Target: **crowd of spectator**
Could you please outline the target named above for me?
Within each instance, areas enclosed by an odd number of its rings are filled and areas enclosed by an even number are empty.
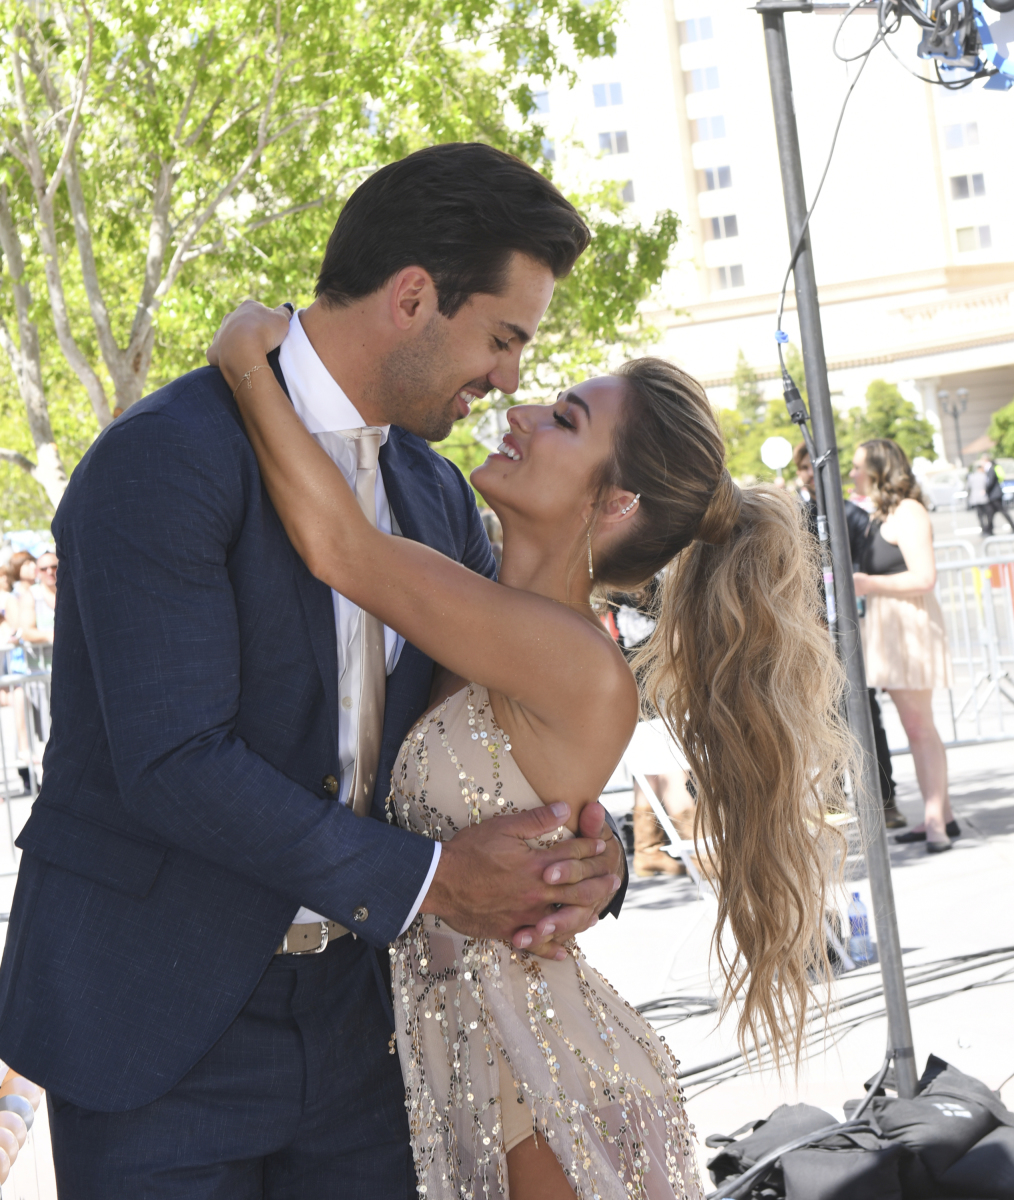
[[[57,555],[47,547],[36,557],[25,549],[13,551],[0,568],[0,673],[10,680],[0,691],[0,707],[12,710],[16,745],[16,766],[25,792],[31,791],[32,774],[38,778],[41,769],[42,732],[38,705],[27,687],[13,681],[51,667],[57,580]]]

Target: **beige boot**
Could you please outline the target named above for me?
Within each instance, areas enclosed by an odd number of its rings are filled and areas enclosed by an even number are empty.
[[[661,874],[675,876],[686,874],[686,869],[682,861],[673,858],[661,848],[668,840],[651,809],[635,807],[633,811],[634,845],[633,868],[634,874],[640,877],[650,877]]]

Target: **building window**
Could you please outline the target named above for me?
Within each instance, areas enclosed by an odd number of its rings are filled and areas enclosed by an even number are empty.
[[[689,93],[699,93],[704,91],[717,89],[719,85],[718,67],[713,66],[705,68],[694,69],[685,73],[686,88]]]
[[[744,287],[744,274],[742,265],[722,266],[714,269],[713,276],[716,284],[719,289]]]
[[[985,196],[984,174],[980,173],[950,177],[952,199],[957,200],[965,199],[971,196]]]
[[[680,22],[679,30],[681,43],[688,43],[713,39],[712,18],[708,16],[698,18]]]
[[[705,168],[702,173],[703,181],[703,189],[712,190],[728,188],[732,186],[731,168],[727,166],[720,166],[716,168]]]
[[[599,147],[601,152],[607,154],[623,154],[629,152],[627,131],[616,131],[599,133]]]
[[[991,228],[987,225],[958,228],[956,232],[957,248],[959,252],[970,252],[980,249],[986,249],[991,247]]]
[[[699,141],[714,140],[726,137],[725,122],[723,116],[700,117],[694,122],[695,140]]]
[[[593,94],[595,107],[618,106],[623,104],[622,83],[593,84]]]
[[[711,239],[717,239],[738,237],[738,223],[735,215],[731,214],[721,217],[714,217],[710,218]]]
[[[549,96],[548,91],[533,92],[533,99],[537,111],[541,113],[548,113],[550,109],[549,102]]]
[[[543,139],[542,144],[542,152],[545,159],[551,162],[555,162],[556,158],[555,145],[554,141],[550,139]]]
[[[625,203],[631,203],[635,200],[634,190],[634,186],[632,181],[627,181],[622,190],[621,197]]]
[[[980,140],[976,121],[968,123],[948,125],[944,130],[946,148],[951,149],[956,149],[966,146],[978,145]]]

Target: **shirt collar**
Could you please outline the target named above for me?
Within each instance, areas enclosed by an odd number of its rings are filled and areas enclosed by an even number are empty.
[[[289,331],[279,350],[279,362],[295,411],[310,433],[326,433],[367,427],[367,423],[326,368],[311,344],[302,326],[298,312],[294,312],[290,320]],[[382,434],[381,444],[386,443],[390,425],[379,426]]]

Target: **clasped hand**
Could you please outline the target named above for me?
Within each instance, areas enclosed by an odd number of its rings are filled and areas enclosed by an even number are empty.
[[[565,941],[595,924],[622,882],[623,851],[604,819],[604,810],[598,802],[586,805],[579,816],[579,836],[559,842],[548,849],[531,849],[526,840],[546,836],[564,824],[570,813],[569,805],[561,803],[501,817],[465,828],[443,845],[440,863],[420,911],[439,916],[460,933],[503,940],[546,958],[561,960],[566,957]]]

